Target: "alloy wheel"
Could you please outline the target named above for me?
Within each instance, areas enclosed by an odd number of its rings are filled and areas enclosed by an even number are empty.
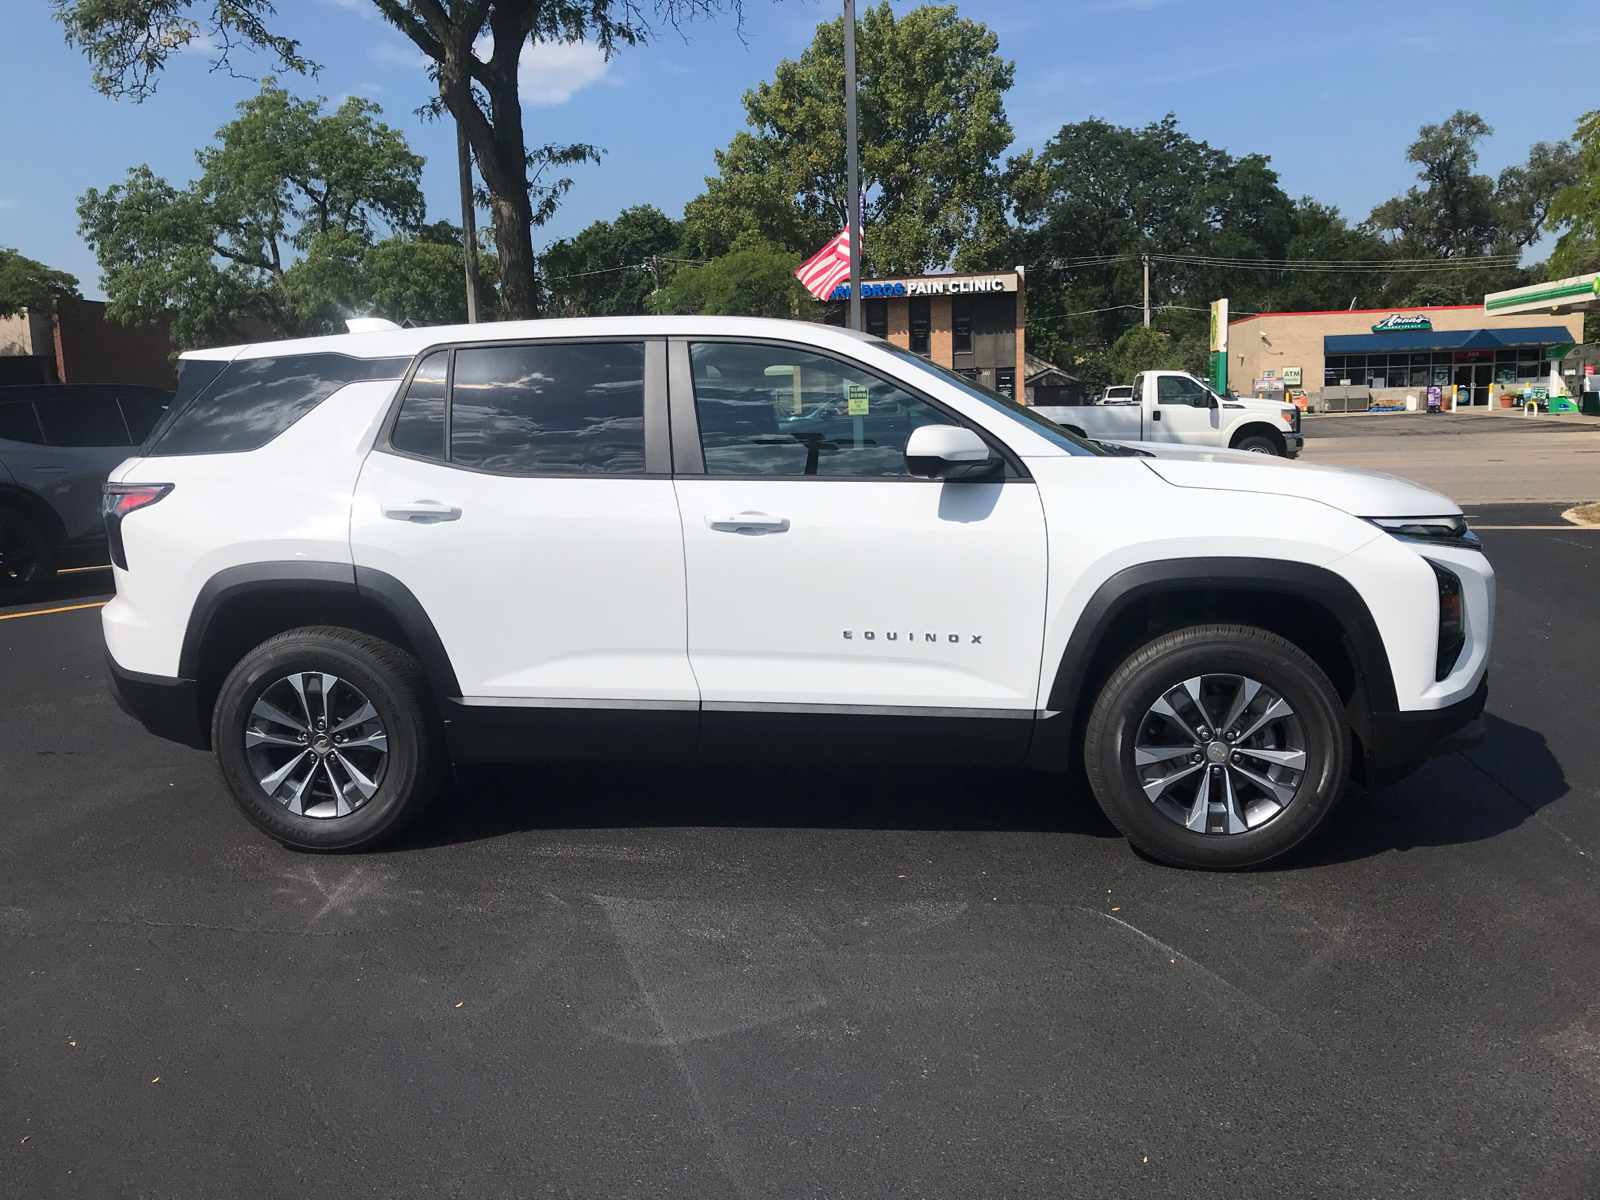
[[[1134,771],[1147,798],[1163,816],[1193,832],[1236,836],[1256,829],[1277,817],[1294,799],[1305,776],[1308,760],[1304,729],[1292,706],[1279,694],[1258,681],[1236,674],[1214,674],[1192,677],[1168,689],[1149,708],[1140,722],[1133,752]]]
[[[370,800],[382,783],[389,757],[387,734],[379,714],[365,695],[348,681],[323,672],[299,672],[278,679],[264,689],[252,707],[243,735],[247,761],[261,789],[293,814],[313,818],[346,817]]]
[[[0,513],[0,599],[24,595],[39,576],[44,560],[42,548],[29,526]]]

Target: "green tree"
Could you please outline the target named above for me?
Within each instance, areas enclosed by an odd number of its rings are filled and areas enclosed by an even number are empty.
[[[543,181],[547,169],[594,156],[593,146],[549,144],[529,152],[519,92],[520,56],[529,43],[592,40],[608,57],[617,46],[644,42],[653,30],[637,0],[375,0],[377,11],[425,54],[438,89],[435,112],[449,111],[465,131],[487,191],[502,276],[502,307],[505,317],[519,319],[538,316],[538,288],[531,230],[560,198],[571,181]],[[215,64],[225,67],[235,49],[259,50],[274,56],[285,70],[315,71],[315,64],[301,54],[300,43],[271,28],[276,13],[271,0],[52,0],[69,42],[83,49],[94,67],[94,83],[104,94],[142,99],[151,94],[167,58],[204,38],[219,47]],[[741,0],[653,0],[657,19],[672,27],[687,19],[728,11],[739,16]]]
[[[1106,366],[1113,382],[1131,385],[1135,376],[1142,371],[1162,369],[1173,370],[1187,369],[1191,367],[1178,347],[1174,346],[1168,337],[1155,329],[1140,325],[1134,326],[1119,336],[1106,356]]]
[[[188,347],[236,340],[239,317],[257,317],[283,337],[330,330],[367,294],[362,278],[365,255],[381,230],[406,235],[419,227],[425,210],[419,184],[423,159],[411,153],[402,135],[378,121],[379,106],[353,96],[324,116],[320,101],[298,100],[269,80],[258,95],[239,104],[240,116],[217,133],[218,144],[196,152],[202,176],[180,191],[143,166],[130,170],[124,183],[86,192],[79,202],[80,232],[96,252],[112,318],[128,322],[168,316],[177,344]]]
[[[1578,158],[1568,143],[1535,143],[1525,164],[1505,168],[1496,179],[1476,172],[1480,143],[1494,132],[1478,114],[1459,110],[1437,125],[1424,125],[1406,153],[1408,161],[1417,164],[1420,185],[1373,208],[1365,227],[1382,237],[1390,253],[1399,258],[1435,258],[1455,262],[1492,258],[1481,267],[1393,276],[1385,295],[1393,304],[1478,303],[1485,292],[1516,286],[1537,277],[1517,264],[1521,253],[1540,236],[1555,197],[1578,178]]]
[[[571,239],[555,241],[543,255],[543,273],[548,295],[547,308],[553,316],[628,315],[647,312],[646,299],[674,274],[680,264],[681,225],[650,204],[625,209],[614,221],[596,221]]]
[[[647,305],[651,312],[791,318],[811,310],[816,304],[793,273],[801,261],[799,255],[767,243],[745,242],[702,266],[680,269],[666,286],[648,298]]]
[[[1187,345],[1203,333],[1210,300],[1227,295],[1237,311],[1268,311],[1290,298],[1299,307],[1345,306],[1351,280],[1320,269],[1289,271],[1272,265],[1287,260],[1348,259],[1362,250],[1378,253],[1377,239],[1351,231],[1336,211],[1309,200],[1294,201],[1284,192],[1264,155],[1234,157],[1184,133],[1170,114],[1141,129],[1119,127],[1095,118],[1064,126],[1013,184],[1020,227],[1012,237],[1012,260],[1029,263],[1028,342],[1037,352],[1092,380],[1111,381],[1122,368],[1105,377],[1108,349],[1141,320],[1144,254],[1152,255],[1151,299],[1158,325]]]
[[[48,310],[57,297],[78,297],[78,281],[72,274],[53,269],[14,250],[0,247],[0,317],[12,316],[25,309]]]
[[[870,273],[913,273],[954,263],[958,267],[990,265],[1005,232],[1006,178],[999,156],[1014,140],[1002,101],[1013,80],[1013,65],[997,56],[998,38],[982,24],[958,17],[955,6],[920,6],[897,19],[887,0],[861,14],[857,39],[859,136],[863,214],[863,257]],[[755,237],[793,252],[810,255],[843,227],[847,218],[843,42],[843,17],[822,24],[798,61],[780,61],[773,79],[744,94],[749,131],[742,131],[717,155],[718,175],[707,179],[707,192],[685,208],[685,243],[705,258],[726,254],[741,237]]]
[[[1579,145],[1576,178],[1555,196],[1546,216],[1546,229],[1561,233],[1548,264],[1548,278],[1559,278],[1600,269],[1600,109],[1583,115],[1578,121],[1574,139]]]

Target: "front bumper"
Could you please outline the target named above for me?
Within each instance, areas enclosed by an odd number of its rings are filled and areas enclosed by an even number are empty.
[[[196,681],[132,672],[121,667],[108,652],[107,664],[113,696],[119,707],[152,734],[197,749],[210,749],[209,730],[201,717]]]
[[[1472,696],[1451,706],[1436,710],[1373,714],[1366,746],[1366,782],[1373,787],[1385,786],[1411,774],[1429,758],[1472,748],[1483,741],[1486,731],[1482,718],[1488,695],[1488,677],[1486,673],[1479,687]]]

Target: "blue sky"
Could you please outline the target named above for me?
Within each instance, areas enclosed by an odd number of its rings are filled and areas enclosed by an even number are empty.
[[[1040,146],[1065,123],[1092,117],[1139,126],[1175,111],[1186,133],[1236,154],[1266,153],[1292,195],[1310,194],[1356,219],[1413,182],[1403,151],[1421,126],[1462,107],[1479,111],[1495,129],[1479,167],[1492,173],[1524,158],[1531,142],[1566,138],[1580,113],[1600,106],[1592,65],[1600,48],[1600,8],[1589,2],[1284,1],[1207,4],[1137,0],[1078,3],[968,0],[961,13],[993,27],[1017,77],[1006,104],[1017,139],[1013,151]],[[588,47],[547,47],[541,73],[525,87],[525,129],[528,142],[589,141],[607,149],[603,165],[578,168],[576,184],[559,215],[535,237],[540,244],[637,203],[653,203],[676,216],[714,167],[712,153],[742,127],[741,95],[810,42],[816,24],[839,11],[836,2],[747,0],[743,42],[727,19],[672,31],[603,63]],[[47,0],[3,0],[7,69],[0,77],[0,243],[78,275],[86,295],[98,296],[96,264],[76,233],[75,201],[90,186],[104,188],[143,162],[176,184],[193,178],[194,154],[256,89],[252,81],[209,71],[205,54],[188,54],[170,66],[156,96],[142,104],[109,101],[92,90],[84,58],[65,45]],[[460,217],[455,190],[453,126],[424,123],[412,113],[430,93],[416,54],[366,0],[280,0],[278,24],[324,67],[318,78],[285,80],[298,95],[370,96],[428,160],[424,179],[431,219]],[[267,62],[242,58],[239,69],[261,74]]]

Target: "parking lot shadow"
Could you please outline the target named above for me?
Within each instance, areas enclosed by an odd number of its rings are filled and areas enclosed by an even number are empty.
[[[1539,731],[1489,715],[1487,739],[1472,751],[1431,760],[1415,774],[1387,788],[1367,792],[1354,787],[1329,822],[1310,843],[1278,864],[1283,870],[1313,867],[1417,848],[1464,844],[1489,839],[1519,827],[1527,818],[1570,791],[1563,767]]]
[[[454,788],[416,828],[394,844],[394,849],[416,849],[538,829],[666,827],[763,827],[1072,833],[1095,837],[1118,836],[1079,777],[991,769],[765,765],[738,763],[648,763],[578,762],[459,767]]]

